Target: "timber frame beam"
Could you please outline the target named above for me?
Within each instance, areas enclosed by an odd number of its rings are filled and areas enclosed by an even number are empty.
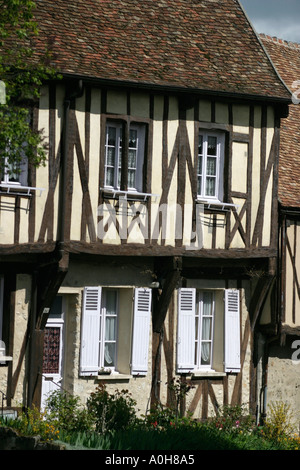
[[[182,263],[182,259],[179,257],[174,257],[165,264],[162,269],[167,270],[164,280],[160,282],[163,284],[161,289],[158,289],[157,295],[155,299],[153,311],[153,332],[160,333],[162,330],[166,316],[172,296],[181,278]],[[157,274],[159,279],[163,274],[160,267]]]

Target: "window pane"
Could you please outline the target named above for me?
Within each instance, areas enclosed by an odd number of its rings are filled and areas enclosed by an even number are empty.
[[[115,148],[113,147],[109,147],[107,148],[106,157],[106,165],[110,166],[114,166],[115,162]]]
[[[216,162],[216,158],[212,157],[208,157],[207,160],[207,175],[211,176],[216,176],[216,166],[217,168]]]
[[[129,149],[128,160],[128,168],[135,169],[136,167],[136,154],[137,156],[136,150],[132,149]]]
[[[208,139],[208,147],[207,151],[208,155],[212,155],[216,156],[217,154],[217,138],[213,136],[209,136]]]
[[[200,154],[198,157],[198,170],[197,172],[200,176],[202,173],[202,157]]]
[[[132,148],[136,149],[137,147],[137,130],[133,129],[130,129],[129,142],[129,148]]]
[[[213,305],[213,293],[211,292],[206,291],[204,292],[203,293],[203,303],[204,307],[203,309],[204,315],[212,315]]]
[[[201,351],[201,365],[210,365],[211,363],[211,343],[204,343],[203,341]]]
[[[49,314],[49,318],[54,319],[58,319],[62,318],[62,296],[56,296],[50,310]]]
[[[200,176],[198,176],[198,185],[197,194],[200,195],[201,195],[202,191],[202,177]]]
[[[206,179],[206,195],[209,196],[215,196],[215,178],[214,178],[211,177]]]
[[[109,315],[116,315],[117,313],[117,292],[113,290],[107,290],[106,293],[106,314]]]
[[[204,317],[202,323],[202,340],[211,340],[212,334],[212,318],[210,317]]]
[[[201,135],[199,135],[198,151],[199,156],[201,154],[203,154],[203,136]]]
[[[128,187],[131,188],[135,188],[136,186],[135,182],[136,178],[135,179],[136,173],[136,171],[134,170],[128,170]]]
[[[116,344],[114,343],[107,343],[106,345],[105,343],[104,360],[104,367],[114,367],[116,362]]]
[[[108,341],[115,341],[116,339],[116,330],[117,318],[115,317],[106,317],[105,336],[105,340]]]
[[[108,127],[107,136],[107,145],[112,146],[116,146],[116,128],[112,127]]]
[[[114,168],[107,168],[106,171],[106,178],[105,185],[108,186],[113,186],[114,184]]]

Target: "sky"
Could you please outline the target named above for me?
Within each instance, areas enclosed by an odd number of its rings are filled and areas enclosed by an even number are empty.
[[[288,41],[296,42],[300,43],[300,0],[240,0],[240,2],[257,33],[264,33]]]

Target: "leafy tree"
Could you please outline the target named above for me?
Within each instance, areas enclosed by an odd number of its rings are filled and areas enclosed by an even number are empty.
[[[0,175],[5,167],[9,173],[16,173],[22,160],[26,158],[31,165],[38,166],[44,163],[46,158],[46,146],[42,133],[32,128],[32,118],[31,113],[34,102],[38,99],[41,85],[45,79],[54,77],[55,73],[50,65],[51,51],[51,46],[47,43],[42,54],[37,55],[32,46],[33,40],[38,34],[38,26],[34,19],[34,13],[35,3],[31,0],[0,0],[0,78],[1,82],[0,97]]]

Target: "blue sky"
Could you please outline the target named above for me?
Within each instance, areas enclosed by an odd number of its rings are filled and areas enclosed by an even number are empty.
[[[300,43],[300,0],[239,0],[252,24],[258,33],[263,33],[289,41]]]

